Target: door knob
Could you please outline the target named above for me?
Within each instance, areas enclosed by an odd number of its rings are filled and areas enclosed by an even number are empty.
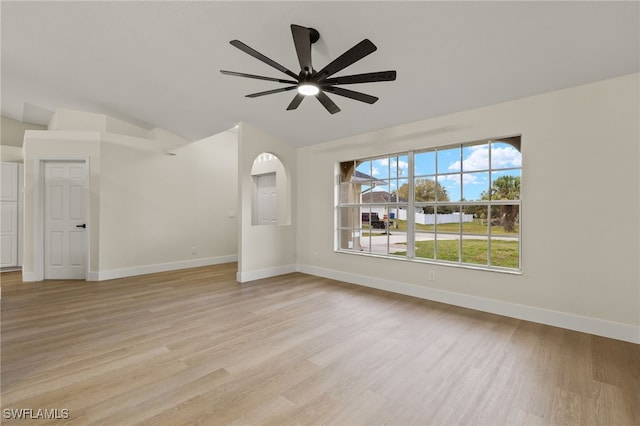
[[[82,224],[80,225],[76,225],[77,228],[86,228],[86,224]]]

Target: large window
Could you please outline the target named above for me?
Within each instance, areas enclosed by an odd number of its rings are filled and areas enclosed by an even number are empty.
[[[339,196],[337,219],[337,245],[338,251],[503,270],[520,270],[521,162],[520,136],[399,153],[378,157],[355,160],[340,163]]]

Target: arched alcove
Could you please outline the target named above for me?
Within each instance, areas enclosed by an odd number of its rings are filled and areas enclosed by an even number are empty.
[[[289,225],[291,216],[290,209],[290,182],[285,167],[277,156],[271,153],[263,152],[254,159],[251,171],[253,182],[252,211],[252,225]]]

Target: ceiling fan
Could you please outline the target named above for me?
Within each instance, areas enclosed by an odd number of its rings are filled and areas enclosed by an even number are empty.
[[[317,72],[312,66],[311,55],[311,45],[319,39],[320,35],[315,29],[292,24],[291,31],[301,70],[299,74],[293,72],[238,40],[233,40],[229,43],[253,57],[290,76],[293,80],[268,77],[231,71],[221,70],[222,74],[277,82],[290,85],[280,88],[246,95],[246,97],[253,98],[297,89],[297,93],[286,110],[295,110],[306,96],[315,96],[324,107],[332,114],[339,112],[340,108],[327,96],[326,92],[371,104],[377,101],[377,97],[336,86],[341,85],[387,81],[392,81],[396,79],[396,70],[332,77],[331,76],[377,50],[376,46],[369,40],[365,39],[351,48]]]

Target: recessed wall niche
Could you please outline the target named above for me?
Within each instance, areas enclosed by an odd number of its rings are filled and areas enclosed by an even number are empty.
[[[278,157],[271,153],[263,152],[254,159],[251,174],[253,181],[252,214],[252,225],[268,226],[271,225],[289,225],[291,216],[290,211],[290,183],[284,166]]]

